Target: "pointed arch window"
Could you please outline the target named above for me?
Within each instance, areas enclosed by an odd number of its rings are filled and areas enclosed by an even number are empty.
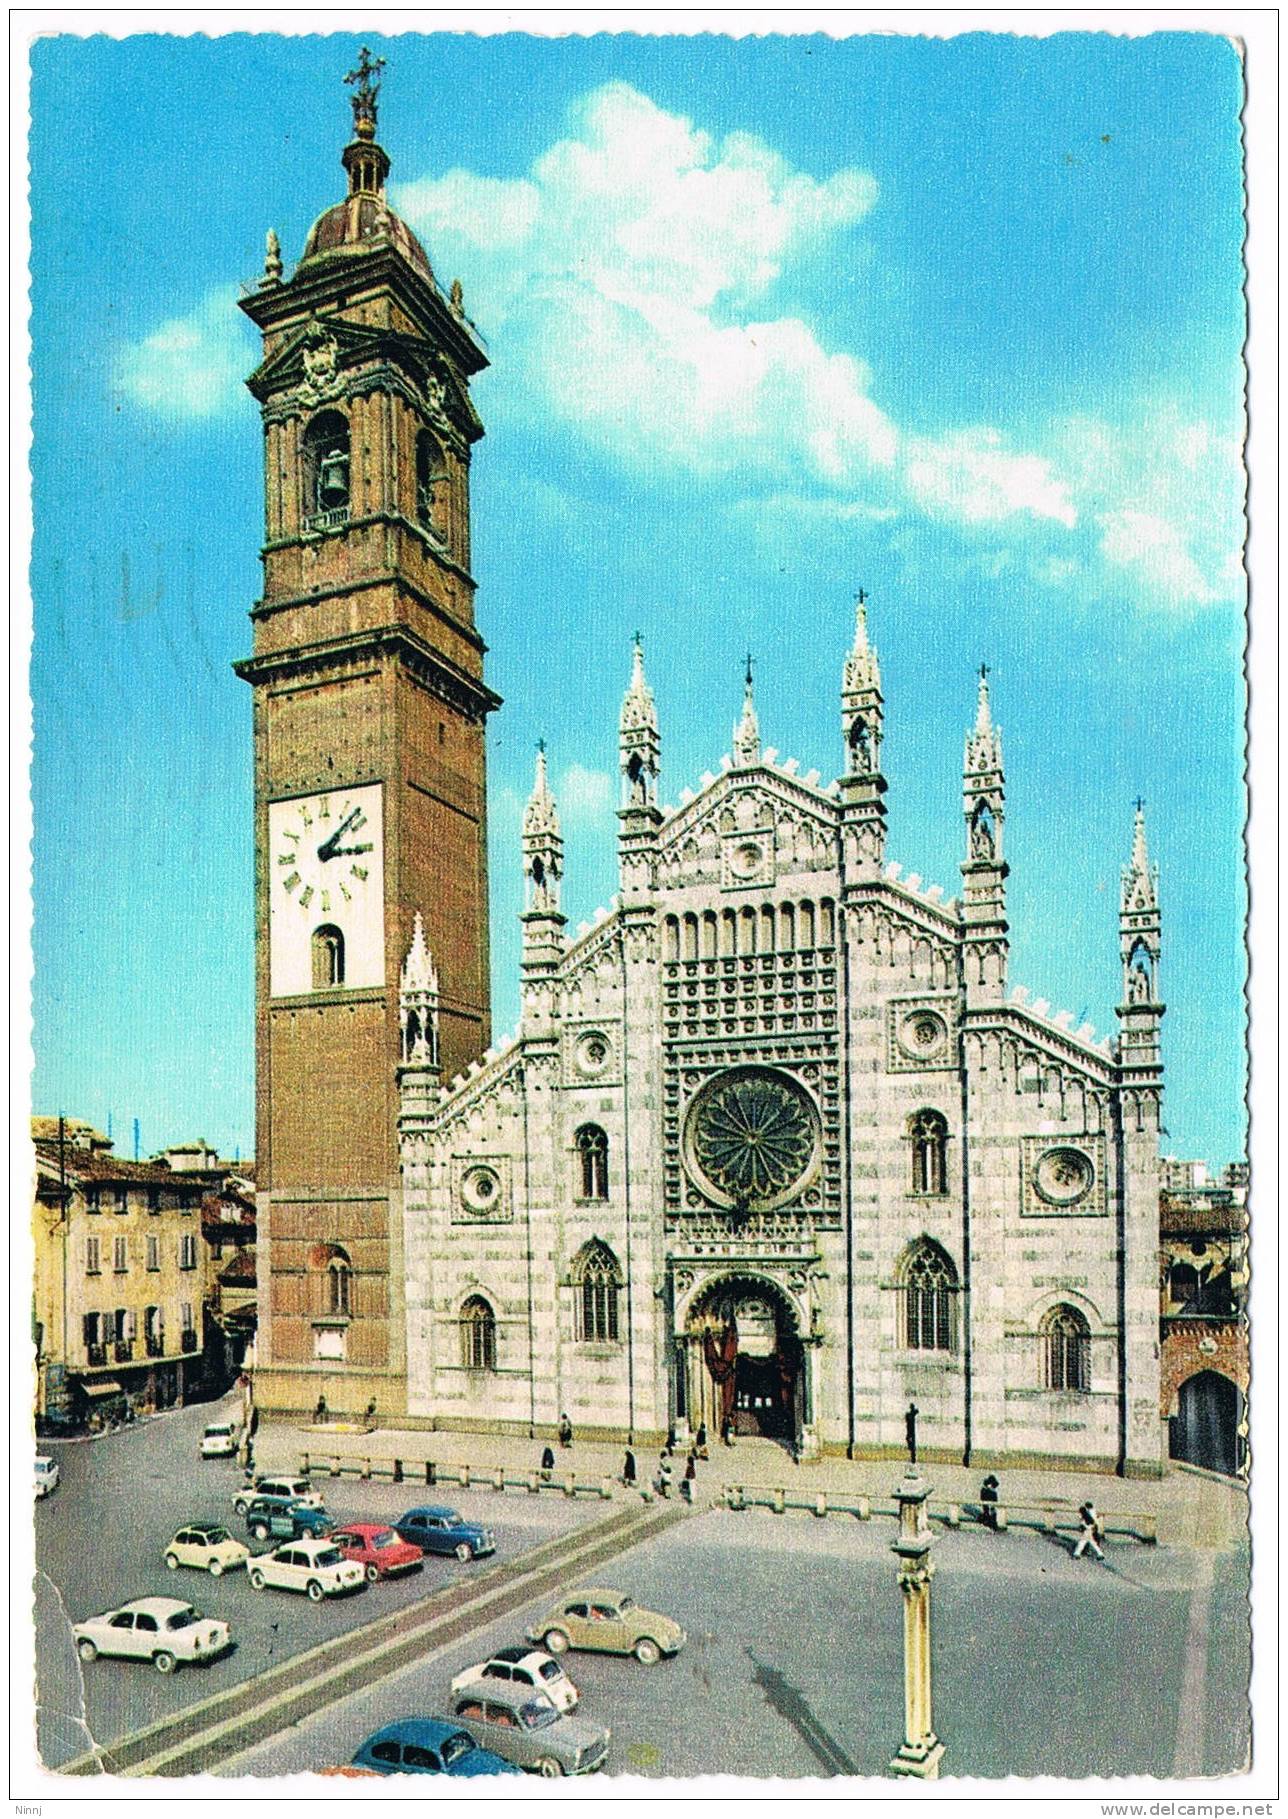
[[[955,1299],[958,1283],[953,1264],[941,1247],[929,1240],[922,1240],[906,1254],[901,1274],[902,1322],[901,1342],[907,1350],[949,1352],[955,1349]]]
[[[322,412],[309,423],[302,438],[302,457],[305,528],[315,530],[333,529],[347,522],[350,508],[350,437],[348,420],[335,409]]]
[[[908,1125],[911,1168],[911,1191],[918,1195],[941,1195],[947,1192],[947,1161],[948,1127],[946,1118],[935,1110],[921,1110],[911,1118]]]
[[[572,1273],[576,1296],[576,1336],[579,1341],[617,1343],[619,1339],[619,1298],[622,1285],[622,1276],[616,1257],[606,1244],[597,1241],[583,1250],[576,1262]]]
[[[1043,1318],[1042,1327],[1044,1384],[1049,1390],[1084,1393],[1090,1390],[1090,1330],[1085,1318],[1076,1308],[1060,1303]]]
[[[577,1130],[575,1141],[578,1152],[580,1171],[580,1196],[582,1200],[605,1201],[609,1198],[608,1156],[608,1140],[604,1131],[598,1125],[588,1124]]]
[[[315,991],[337,987],[343,984],[345,975],[345,943],[341,930],[334,925],[324,924],[315,929],[312,938],[312,986]]]
[[[491,1305],[483,1296],[475,1295],[468,1298],[462,1306],[460,1320],[462,1363],[464,1369],[476,1372],[493,1372],[496,1368],[496,1319]]]
[[[328,1264],[327,1304],[330,1315],[348,1317],[352,1312],[352,1292],[353,1270],[348,1258],[343,1252],[337,1251]]]

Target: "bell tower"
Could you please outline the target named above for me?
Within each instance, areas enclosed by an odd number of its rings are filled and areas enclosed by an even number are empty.
[[[263,597],[252,607],[253,654],[235,667],[253,689],[257,1116],[260,1294],[257,1395],[265,1409],[312,1410],[321,1394],[332,1411],[401,1412],[406,1399],[403,1243],[397,1141],[401,963],[417,931],[437,965],[437,1056],[448,1079],[489,1044],[484,722],[500,700],[485,686],[470,564],[469,458],[483,431],[467,389],[487,357],[465,313],[459,282],[442,291],[420,242],[384,198],[390,159],[376,140],[380,61],[365,49],[350,76],[353,137],[342,153],[349,193],[316,220],[294,273],[286,279],[277,235],[270,233],[263,277],[241,306],[263,334],[263,360],[247,382],[263,413],[265,458]],[[326,1262],[342,1251],[353,1270],[346,1307],[331,1305]]]

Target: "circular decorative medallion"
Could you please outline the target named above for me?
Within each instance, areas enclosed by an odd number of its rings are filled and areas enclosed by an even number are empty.
[[[461,1180],[461,1199],[470,1210],[481,1215],[494,1213],[501,1200],[501,1186],[499,1178],[494,1169],[485,1165],[475,1165],[467,1170]]]
[[[915,1058],[933,1058],[943,1049],[947,1038],[947,1027],[943,1018],[932,1010],[918,1009],[905,1016],[899,1027],[899,1042],[905,1052]]]
[[[814,1102],[794,1078],[765,1068],[746,1067],[722,1073],[701,1090],[690,1109],[686,1130],[686,1163],[689,1173],[708,1197],[725,1206],[759,1211],[773,1209],[801,1192],[817,1169],[820,1149],[819,1121]]]
[[[763,864],[765,856],[763,848],[756,841],[748,840],[737,846],[729,855],[729,870],[735,876],[742,879],[750,879],[756,876]]]
[[[1055,1148],[1045,1152],[1038,1161],[1034,1174],[1035,1185],[1042,1198],[1053,1204],[1068,1205],[1084,1199],[1090,1192],[1094,1183],[1095,1173],[1092,1161],[1084,1152],[1070,1148]]]
[[[574,1058],[577,1071],[584,1076],[594,1077],[604,1072],[611,1058],[611,1049],[607,1038],[596,1030],[582,1035],[575,1045]]]

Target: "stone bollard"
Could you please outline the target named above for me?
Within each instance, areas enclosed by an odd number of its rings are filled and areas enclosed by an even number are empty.
[[[780,1488],[772,1492],[771,1508],[774,1513],[781,1514],[785,1513],[785,1490]]]
[[[860,1495],[857,1500],[856,1515],[857,1519],[863,1521],[871,1520],[871,1503],[869,1497],[865,1495]]]
[[[955,1530],[960,1529],[961,1523],[961,1511],[959,1505],[953,1504],[947,1507],[943,1519],[946,1526]]]
[[[433,1485],[435,1482],[435,1467],[433,1461],[426,1459],[424,1466],[424,1477],[426,1485]]]
[[[527,1479],[527,1487],[530,1493],[539,1493],[540,1485],[540,1474],[535,1470],[528,1472]]]
[[[828,1505],[826,1492],[819,1492],[816,1498],[814,1508],[814,1514],[818,1517],[825,1517],[828,1513]]]
[[[372,1463],[369,1457],[363,1460],[360,1478],[364,1480],[370,1480],[372,1473]]]
[[[462,1488],[469,1488],[470,1482],[470,1473],[471,1467],[467,1464],[463,1464],[459,1470],[458,1480]]]
[[[575,1496],[576,1484],[576,1473],[570,1472],[567,1477],[564,1487],[565,1495],[571,1498]]]
[[[502,1491],[504,1488],[504,1467],[498,1466],[494,1468],[492,1475],[492,1486],[495,1491]]]
[[[329,1469],[331,1477],[338,1478],[341,1474],[341,1461],[339,1456],[334,1456]]]
[[[745,1497],[742,1486],[725,1486],[725,1497],[728,1508],[732,1510],[742,1510],[746,1508]]]
[[[998,1532],[1004,1532],[1008,1526],[1008,1518],[1006,1509],[998,1505],[995,1509],[995,1527]]]
[[[403,1468],[403,1463],[400,1458],[395,1458],[393,1464],[392,1481],[395,1483],[402,1483],[404,1475]]]
[[[612,1480],[607,1477],[600,1480],[600,1488],[599,1493],[602,1500],[609,1500],[613,1497]]]
[[[310,1456],[308,1452],[304,1452],[300,1454],[299,1472],[301,1476],[308,1476],[310,1468]]]

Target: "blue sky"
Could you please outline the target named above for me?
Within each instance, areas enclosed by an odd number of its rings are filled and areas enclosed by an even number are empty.
[[[1221,1162],[1244,1153],[1242,378],[1240,68],[1224,39],[1175,32],[1136,39],[1101,36],[818,39],[421,37],[370,40],[389,62],[379,115],[394,204],[419,231],[442,282],[458,276],[494,361],[474,389],[488,432],[474,463],[475,564],[491,682],[507,701],[490,732],[495,1028],[517,1021],[518,827],[537,737],[545,737],[568,844],[564,903],[575,925],[615,890],[616,716],[638,627],[661,715],[667,802],[729,750],[745,650],[755,651],[763,741],[829,778],[839,766],[838,686],[856,587],[866,585],[885,686],[890,857],[956,896],[962,852],[960,764],[979,662],[988,661],[1007,760],[1012,980],[1113,1034],[1118,990],[1117,891],[1139,793],[1162,876],[1168,1152]],[[46,38],[32,52],[35,1107],[108,1121],[125,1151],[137,1116],[145,1153],[196,1133],[245,1156],[253,1146],[250,696],[229,665],[249,650],[262,507],[258,413],[241,384],[257,353],[234,297],[258,272],[271,225],[291,266],[313,218],[341,195],[354,37]]]

